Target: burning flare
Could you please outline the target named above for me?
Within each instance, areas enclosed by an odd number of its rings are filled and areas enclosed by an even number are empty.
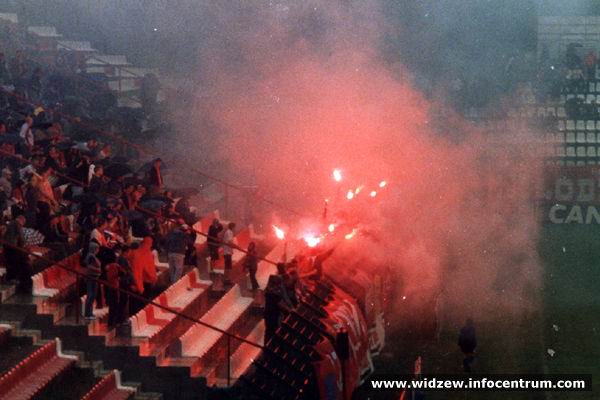
[[[346,197],[348,200],[352,200],[353,199],[355,194],[354,193],[352,190],[349,190],[346,196]]]
[[[272,225],[274,229],[276,237],[281,240],[282,240],[285,238],[285,234],[283,230],[278,227],[274,225]]]
[[[374,190],[370,192],[370,196],[372,197],[376,197],[377,196],[377,192]]]
[[[342,175],[340,170],[338,169],[334,169],[333,172],[333,177],[336,182],[340,182],[342,179]]]
[[[381,181],[379,184],[379,187],[382,188],[384,188],[387,184],[388,183],[384,180],[385,181]]]
[[[333,224],[329,224],[328,229],[329,232],[332,233],[333,233],[335,229],[335,225]]]
[[[321,239],[321,238],[316,236],[313,234],[306,234],[303,239],[307,244],[307,246],[312,248],[317,246],[320,243]]]

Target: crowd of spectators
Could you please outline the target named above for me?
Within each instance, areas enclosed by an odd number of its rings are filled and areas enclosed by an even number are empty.
[[[86,92],[76,83],[82,76],[72,76],[80,72],[64,67],[64,58],[58,57],[54,66],[46,67],[30,61],[24,51],[16,50],[8,62],[4,53],[0,53],[0,234],[7,281],[16,283],[18,291],[30,293],[32,289],[32,274],[48,265],[48,260],[59,261],[72,254],[78,254],[85,275],[95,279],[85,279],[85,318],[94,319],[93,308],[109,305],[109,325],[113,326],[125,321],[129,314],[141,308],[145,303],[123,295],[116,288],[126,289],[151,299],[161,288],[157,287],[156,252],[168,255],[170,283],[182,277],[185,265],[196,265],[195,245],[196,233],[190,228],[198,219],[187,201],[194,189],[169,190],[164,178],[165,166],[160,157],[145,163],[123,151],[116,154],[110,136],[103,144],[97,128],[107,116],[97,111],[95,102],[86,100]],[[67,114],[60,104],[74,97],[82,100],[84,117]],[[110,283],[99,288],[97,278]],[[220,232],[213,242],[218,244],[221,239]]]

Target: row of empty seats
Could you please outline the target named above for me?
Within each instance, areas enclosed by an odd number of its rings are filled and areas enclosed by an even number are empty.
[[[32,295],[39,296],[43,296],[53,298],[63,297],[74,287],[77,280],[77,275],[69,271],[72,270],[83,272],[80,262],[80,253],[75,253],[68,257],[32,276],[33,288]]]
[[[577,87],[581,89],[586,92],[583,94],[592,93],[600,93],[600,83],[596,80],[592,81],[588,81],[586,85],[582,85]]]
[[[550,156],[563,157],[588,157],[593,158],[600,157],[600,146],[555,146],[553,154]]]
[[[176,314],[166,311],[155,305],[149,304],[130,319],[132,337],[146,338],[144,343],[140,344],[140,354],[144,355],[148,354],[155,348],[169,343],[177,333],[175,321],[177,318]],[[207,293],[207,289],[212,285],[212,281],[202,280],[198,269],[194,268],[153,300],[164,307],[172,308],[189,316],[191,310],[200,311],[205,308]]]
[[[552,143],[592,143],[590,144],[600,143],[600,132],[580,131],[561,131],[554,133],[548,133],[546,136],[546,141]]]
[[[66,355],[62,354],[60,341],[57,337],[55,340],[48,343],[41,347],[19,363],[0,378],[0,399],[5,400],[24,400],[33,398],[51,381],[69,367],[74,365],[77,359],[77,356]]]
[[[102,378],[81,400],[126,400],[134,396],[136,389],[131,387],[121,385],[121,378],[119,370],[114,370]]]
[[[558,130],[561,131],[567,130],[568,131],[600,131],[600,120],[558,120],[557,123]]]
[[[241,320],[242,316],[248,311],[253,301],[253,297],[243,297],[240,285],[236,284],[199,320],[224,331],[229,331],[237,321]],[[211,349],[215,347],[220,339],[224,337],[223,333],[199,324],[195,324],[184,334],[178,340],[178,349],[181,356],[203,358]]]

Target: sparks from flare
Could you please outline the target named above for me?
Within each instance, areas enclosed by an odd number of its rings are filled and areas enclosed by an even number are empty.
[[[362,185],[358,187],[354,190],[354,195],[358,195],[361,192],[364,187],[364,185]]]
[[[358,229],[354,228],[351,232],[345,235],[345,239],[348,240],[352,239],[357,233],[358,231]]]
[[[283,240],[285,237],[285,232],[280,228],[274,225],[272,225],[274,229],[276,237],[281,240]]]
[[[370,192],[370,196],[372,197],[376,197],[377,196],[377,192],[374,190]]]
[[[332,233],[335,231],[335,224],[329,224],[328,229],[329,232]]]
[[[346,196],[346,197],[348,200],[352,200],[354,197],[355,196],[354,192],[355,191],[349,190]]]
[[[379,184],[379,187],[382,188],[384,188],[387,184],[388,183],[384,180],[385,181],[381,181]]]

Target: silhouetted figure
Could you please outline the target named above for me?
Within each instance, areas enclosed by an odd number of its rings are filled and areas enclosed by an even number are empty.
[[[249,277],[251,282],[252,290],[255,291],[259,289],[259,285],[256,276],[258,265],[258,260],[256,248],[256,244],[254,242],[250,242],[247,250],[247,254],[245,258],[244,265],[244,269],[248,271]]]
[[[283,279],[278,275],[270,275],[264,295],[265,299],[264,319],[265,323],[265,334],[264,341],[265,345],[275,333],[280,324],[281,318],[281,302],[284,296]]]
[[[209,252],[211,265],[210,264],[211,269],[214,264],[219,258],[219,253],[218,251],[220,242],[219,239],[220,234],[223,229],[222,225],[216,217],[210,226],[208,231],[207,244]]]
[[[477,345],[476,334],[474,324],[472,319],[468,318],[464,327],[461,329],[458,341],[459,346],[464,355],[463,366],[465,372],[470,373],[471,371],[471,365],[474,359],[474,353]]]

